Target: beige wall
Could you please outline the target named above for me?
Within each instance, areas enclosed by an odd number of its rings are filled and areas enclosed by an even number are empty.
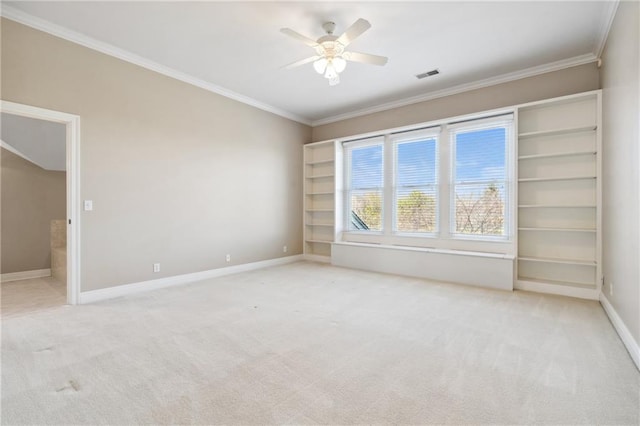
[[[81,242],[82,291],[85,291],[302,253],[302,205],[301,170],[302,144],[310,141],[311,131],[309,127],[209,92],[7,20],[2,20],[2,99],[75,114],[81,116],[81,198],[93,200],[94,212],[82,212]],[[156,262],[161,263],[161,273],[153,273],[151,265]],[[232,254],[232,263],[225,263],[226,253]],[[286,243],[290,251],[284,255],[282,248]]]
[[[4,149],[1,149],[0,168],[0,188],[1,196],[0,203],[1,229],[2,233],[1,246],[0,270],[2,274],[50,268],[50,221],[54,219],[66,219],[66,172],[48,171]]]
[[[599,89],[599,73],[595,62],[562,70],[449,96],[367,115],[314,127],[312,138],[315,142],[419,123],[513,105],[593,90]]]
[[[602,77],[603,101],[603,266],[605,281],[603,292],[624,322],[636,341],[640,344],[640,198],[640,186],[638,169],[640,165],[639,151],[640,139],[640,107],[639,103],[640,91],[640,2],[621,2],[610,32],[603,56]]]

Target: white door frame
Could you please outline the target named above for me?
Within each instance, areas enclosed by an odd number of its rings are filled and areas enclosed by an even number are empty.
[[[81,288],[80,273],[80,208],[81,204],[80,197],[80,116],[61,112],[2,100],[0,100],[0,110],[4,113],[65,124],[66,128],[66,154],[67,228],[67,303],[73,305],[79,303],[79,296]]]

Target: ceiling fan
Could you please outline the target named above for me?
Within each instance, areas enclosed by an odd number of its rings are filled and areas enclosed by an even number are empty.
[[[339,75],[346,68],[346,61],[352,61],[381,66],[387,63],[388,58],[380,56],[350,51],[345,51],[345,48],[359,36],[372,26],[367,20],[360,18],[345,31],[342,35],[338,36],[333,35],[336,26],[334,22],[327,22],[321,26],[327,34],[315,40],[305,36],[289,28],[282,28],[281,32],[306,44],[315,50],[316,55],[297,61],[284,67],[286,70],[312,62],[315,70],[329,80],[329,85],[333,86],[340,82]]]

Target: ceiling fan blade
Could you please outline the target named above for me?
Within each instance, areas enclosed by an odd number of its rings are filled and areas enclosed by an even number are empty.
[[[322,57],[317,55],[315,56],[309,57],[295,62],[288,65],[281,67],[288,70],[314,61],[321,58]]]
[[[343,58],[350,61],[358,62],[367,64],[383,66],[387,63],[388,59],[387,57],[350,51],[345,53],[344,51]]]
[[[345,31],[336,41],[340,43],[344,46],[348,45],[359,36],[371,27],[371,24],[367,20],[360,18]]]
[[[315,47],[319,44],[314,40],[299,33],[289,28],[282,28],[280,31],[284,34],[285,34],[306,44],[311,47]]]

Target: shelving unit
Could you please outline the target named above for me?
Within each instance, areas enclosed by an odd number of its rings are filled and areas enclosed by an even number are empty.
[[[600,156],[601,134],[601,97],[600,90],[581,94],[518,106],[518,255],[516,288],[521,288],[570,295],[584,296],[600,291],[601,267],[601,218],[600,214],[601,192],[601,161]]]
[[[335,239],[335,198],[336,178],[335,143],[331,141],[308,144],[304,146],[304,247],[304,253],[305,257],[312,260],[329,262],[331,254],[331,244]]]

